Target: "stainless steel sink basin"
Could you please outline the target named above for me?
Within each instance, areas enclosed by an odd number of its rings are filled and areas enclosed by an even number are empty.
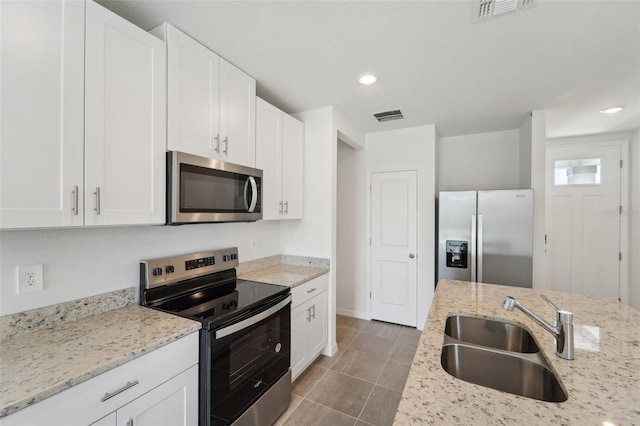
[[[465,342],[503,350],[526,353],[538,353],[539,349],[532,335],[522,327],[511,323],[471,316],[457,315],[452,315],[447,318],[445,326],[445,334],[454,339]]]
[[[457,378],[471,383],[522,396],[548,402],[562,402],[567,400],[567,395],[552,370],[543,364],[544,358],[540,357],[534,361],[520,354],[503,351],[499,351],[462,344],[445,344],[442,349],[441,364],[448,373]]]

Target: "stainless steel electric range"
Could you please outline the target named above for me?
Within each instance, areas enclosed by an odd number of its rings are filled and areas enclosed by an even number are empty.
[[[291,296],[288,287],[237,279],[235,267],[239,264],[237,248],[140,261],[140,304],[202,322],[200,345],[199,426],[238,425],[271,425],[289,405],[291,388],[290,358],[291,338],[290,312]]]

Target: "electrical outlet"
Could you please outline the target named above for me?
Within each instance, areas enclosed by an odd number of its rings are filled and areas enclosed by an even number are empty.
[[[36,265],[20,266],[18,268],[18,294],[22,294],[39,291],[43,290],[43,264],[34,264]]]

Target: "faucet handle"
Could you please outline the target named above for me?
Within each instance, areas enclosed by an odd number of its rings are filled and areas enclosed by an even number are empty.
[[[561,309],[556,306],[546,295],[542,294],[540,294],[540,297],[546,302],[553,307],[556,311],[560,311]]]

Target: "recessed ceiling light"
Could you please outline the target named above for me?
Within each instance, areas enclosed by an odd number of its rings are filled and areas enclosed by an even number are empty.
[[[364,85],[369,85],[374,83],[377,81],[377,77],[373,74],[362,74],[358,79],[359,82]]]
[[[624,105],[620,105],[618,106],[610,107],[602,110],[599,112],[606,114],[613,114],[621,111],[624,109]]]

